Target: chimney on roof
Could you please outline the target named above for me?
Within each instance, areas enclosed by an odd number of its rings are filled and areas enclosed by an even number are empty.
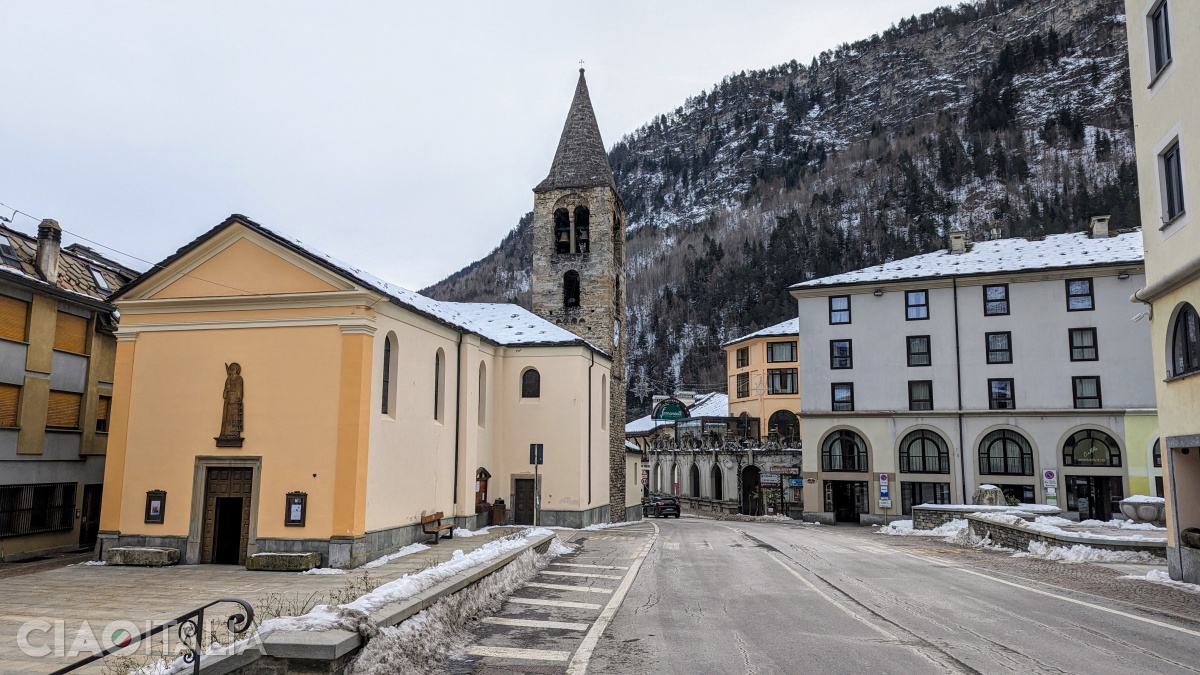
[[[62,231],[57,221],[50,219],[43,219],[38,228],[36,255],[36,264],[46,281],[56,285],[58,276],[60,259],[60,250]]]
[[[990,229],[990,238],[993,240],[998,240],[1004,238],[1004,227],[1000,221],[992,221]]]
[[[966,249],[966,232],[961,230],[957,230],[949,232],[950,246],[950,253],[955,255],[964,253]]]
[[[1103,216],[1095,216],[1091,218],[1092,236],[1094,238],[1109,238],[1109,225],[1110,215],[1105,215]]]

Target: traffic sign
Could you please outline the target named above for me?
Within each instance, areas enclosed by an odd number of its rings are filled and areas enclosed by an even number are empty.
[[[1057,471],[1054,469],[1045,469],[1042,474],[1043,480],[1043,486],[1047,488],[1057,486]]]
[[[766,486],[779,486],[781,483],[780,475],[776,473],[760,473],[760,484]]]
[[[530,465],[539,465],[543,464],[543,444],[530,444]]]

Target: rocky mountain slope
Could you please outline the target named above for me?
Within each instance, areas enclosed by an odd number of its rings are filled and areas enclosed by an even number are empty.
[[[807,66],[793,61],[767,70],[736,73],[623,138],[610,150],[610,162],[629,214],[628,271],[630,409],[640,412],[647,394],[685,388],[724,390],[723,341],[790,317],[795,306],[784,290],[788,284],[945,247],[947,231],[962,227],[974,236],[1037,236],[1085,228],[1091,215],[1112,214],[1114,229],[1139,225],[1123,3],[1118,0],[985,0],[902,20],[886,32],[817,56]],[[532,235],[528,213],[491,254],[422,292],[441,299],[515,301],[527,307]]]

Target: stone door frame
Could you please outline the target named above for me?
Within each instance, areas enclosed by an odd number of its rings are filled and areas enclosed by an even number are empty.
[[[262,456],[196,456],[195,463],[188,538],[183,563],[188,564],[200,564],[201,550],[204,531],[205,492],[207,487],[207,477],[209,468],[251,468],[253,472],[253,480],[247,538],[247,558],[257,552],[257,526],[260,497],[262,466]]]

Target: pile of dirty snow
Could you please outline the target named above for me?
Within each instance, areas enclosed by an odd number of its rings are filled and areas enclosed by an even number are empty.
[[[1116,551],[1096,548],[1081,544],[1074,545],[1069,548],[1061,546],[1055,546],[1036,540],[1029,543],[1027,552],[1015,552],[1012,557],[1029,557],[1068,563],[1154,563],[1162,560],[1145,551]]]
[[[894,521],[888,525],[878,528],[877,533],[896,536],[925,536],[952,537],[956,535],[967,527],[967,521],[963,519],[956,519],[947,522],[931,530],[915,530],[913,520],[902,520]]]
[[[1140,580],[1168,586],[1192,593],[1200,594],[1200,585],[1188,583],[1171,579],[1168,573],[1161,570],[1156,569],[1150,571],[1145,575],[1128,575],[1121,578]]]

